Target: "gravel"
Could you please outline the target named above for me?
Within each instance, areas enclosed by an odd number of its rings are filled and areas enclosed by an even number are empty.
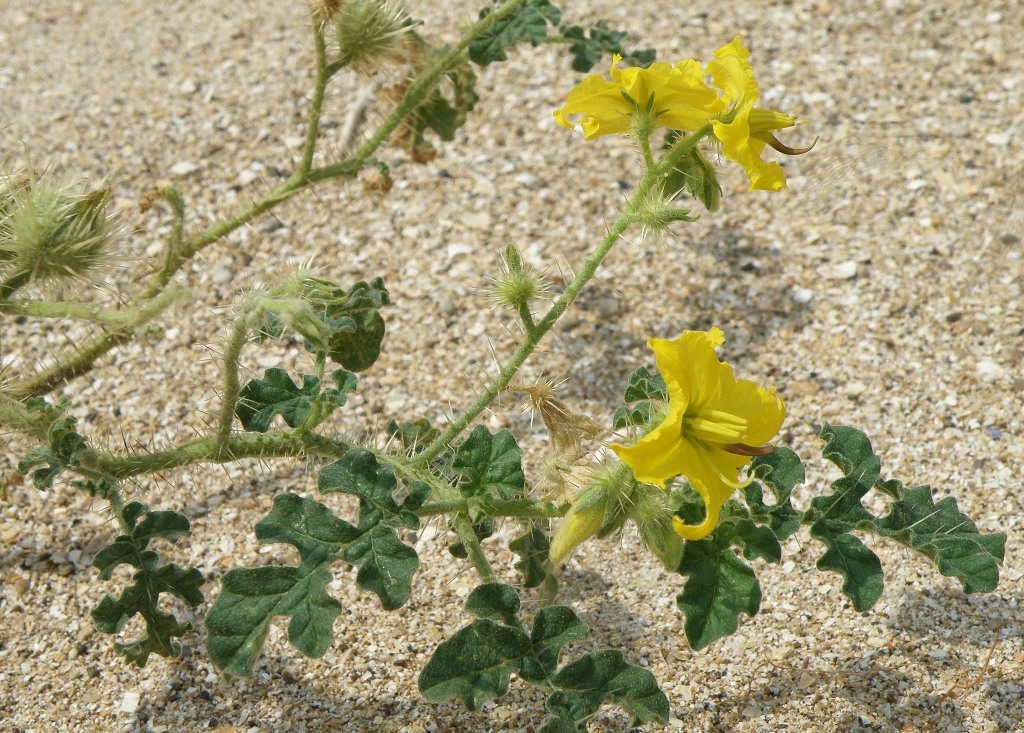
[[[633,533],[585,546],[563,568],[561,600],[572,603],[599,643],[654,671],[672,703],[671,731],[1018,731],[1024,729],[1024,660],[1021,466],[1024,453],[1023,178],[1024,7],[1013,0],[747,3],[731,0],[701,5],[590,0],[563,4],[567,21],[583,24],[603,18],[664,59],[704,58],[739,32],[750,47],[766,105],[799,113],[807,122],[784,136],[792,146],[820,138],[814,152],[784,161],[791,189],[783,194],[747,193],[739,171],[726,169],[722,209],[661,238],[624,240],[523,376],[564,380],[559,396],[574,409],[608,421],[627,374],[651,360],[644,339],[718,324],[727,332],[722,354],[744,377],[777,386],[789,409],[781,440],[809,460],[809,481],[796,498],[803,505],[835,475],[816,456],[821,422],[852,424],[868,432],[883,460],[883,474],[956,498],[982,531],[1009,534],[1000,589],[975,597],[892,543],[869,541],[888,571],[885,593],[871,612],[857,614],[843,596],[837,576],[812,571],[819,549],[804,532],[788,543],[782,566],[756,565],[765,594],[760,613],[732,636],[696,653],[687,647],[674,597],[682,585],[641,549]],[[480,72],[481,103],[470,124],[426,166],[386,150],[396,186],[386,195],[335,182],[288,202],[210,248],[179,276],[196,298],[159,322],[164,336],[144,335],[62,390],[92,441],[111,450],[162,449],[204,430],[218,408],[218,358],[239,293],[311,258],[341,283],[383,275],[398,307],[389,310],[386,349],[335,428],[379,439],[388,418],[444,420],[465,405],[517,343],[513,317],[491,309],[485,286],[510,241],[558,284],[594,245],[638,178],[637,155],[626,139],[589,141],[556,126],[550,114],[577,79],[558,47],[523,48],[507,62]],[[446,534],[428,527],[416,544],[423,562],[409,605],[388,614],[339,567],[331,591],[344,605],[332,647],[322,660],[303,659],[274,627],[253,678],[222,682],[206,656],[201,606],[180,660],[154,659],[142,670],[125,666],[88,615],[127,575],[100,583],[90,559],[117,534],[105,507],[63,484],[46,493],[17,482],[0,505],[0,728],[12,731],[534,731],[544,719],[541,699],[523,684],[477,713],[420,698],[415,677],[438,642],[467,622],[461,607],[474,579],[446,553]],[[0,17],[0,158],[108,183],[131,231],[111,288],[126,289],[146,273],[171,225],[161,206],[141,212],[138,204],[155,186],[173,183],[187,196],[190,227],[222,218],[288,176],[301,146],[312,56],[301,3],[5,0]],[[260,549],[251,530],[279,491],[314,492],[313,466],[274,461],[170,472],[138,482],[132,498],[193,517],[193,535],[166,554],[208,573],[207,601],[217,597],[220,576],[230,567],[292,559],[280,545]],[[54,332],[6,321],[3,362],[30,369],[89,331],[67,323]],[[544,434],[515,399],[503,399],[484,423],[516,431],[533,463],[544,449]],[[408,4],[433,39],[453,40],[453,22],[475,16],[477,4],[430,1]],[[358,80],[342,77],[325,111],[325,150],[332,155]],[[249,375],[273,365],[297,371],[304,359],[295,345],[268,345],[244,354]],[[509,527],[486,544],[503,576],[512,579]],[[592,724],[595,731],[627,730],[625,713],[609,707]],[[29,446],[9,435],[5,474]]]

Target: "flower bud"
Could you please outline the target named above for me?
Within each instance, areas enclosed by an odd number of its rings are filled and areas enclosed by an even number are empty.
[[[109,192],[103,189],[90,191],[81,183],[64,180],[25,181],[13,176],[0,176],[0,261],[6,270],[2,296],[7,297],[16,289],[31,283],[57,283],[80,280],[92,281],[95,271],[111,261],[111,251],[120,233],[119,229],[108,215]]]
[[[333,14],[333,20],[339,52],[339,61],[361,73],[372,75],[385,66],[406,61],[412,48],[411,28],[416,24],[399,4],[384,0],[351,0]]]
[[[549,285],[542,276],[532,272],[523,266],[521,255],[514,245],[509,245],[503,256],[503,270],[497,279],[492,281],[491,294],[492,300],[496,305],[517,310],[527,305],[545,293],[548,289]]]
[[[631,475],[618,465],[591,467],[591,480],[574,502],[558,529],[551,543],[550,556],[553,563],[558,563],[570,555],[575,548],[591,537],[604,538],[619,530],[627,518],[629,508],[632,504],[632,490],[635,485]]]

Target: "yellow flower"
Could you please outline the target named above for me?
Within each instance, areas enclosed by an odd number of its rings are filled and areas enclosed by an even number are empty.
[[[611,68],[611,83],[599,75],[587,75],[569,94],[564,107],[553,112],[558,125],[571,129],[575,124],[565,116],[580,113],[580,124],[587,140],[605,135],[627,133],[632,129],[634,116],[638,111],[646,110],[653,103],[654,126],[684,130],[695,130],[707,121],[709,109],[722,110],[725,106],[718,98],[718,94],[706,84],[698,62],[692,59],[684,60],[673,66],[666,63],[653,63],[647,69],[636,67],[618,69],[622,56],[615,54]]]
[[[750,190],[767,190],[778,191],[786,186],[783,170],[777,163],[763,161],[760,156],[767,144],[789,155],[807,152],[810,148],[795,150],[781,145],[774,136],[773,131],[794,126],[798,121],[796,116],[753,107],[761,97],[749,60],[749,53],[742,43],[739,35],[732,42],[718,49],[704,70],[710,75],[715,86],[723,91],[722,101],[728,109],[712,122],[715,136],[721,143],[724,156],[742,166],[750,181]]]
[[[676,533],[688,540],[702,539],[717,527],[721,507],[733,492],[750,482],[739,480],[739,471],[754,455],[769,452],[771,448],[760,448],[780,430],[785,414],[784,404],[774,391],[762,388],[750,381],[736,379],[729,364],[719,361],[714,349],[725,341],[722,331],[716,327],[708,331],[687,331],[674,340],[650,339],[647,343],[655,353],[658,369],[666,384],[669,397],[668,413],[662,423],[632,446],[612,445],[612,449],[640,482],[655,484],[663,488],[669,478],[682,474],[702,497],[706,507],[706,517],[700,525],[686,525],[677,516],[672,520]]]
[[[789,156],[807,152],[812,146],[800,149],[787,147],[777,140],[774,131],[794,126],[798,121],[796,116],[754,107],[761,97],[741,36],[736,36],[732,42],[720,48],[702,71],[697,60],[687,59],[676,64],[656,63],[645,69],[636,67],[619,69],[620,55],[613,57],[610,82],[599,75],[589,75],[570,91],[565,106],[553,112],[557,124],[572,129],[575,124],[566,116],[577,114],[586,139],[631,132],[637,125],[648,128],[660,127],[692,132],[709,122],[726,158],[739,164],[747,174],[751,190],[779,190],[785,187],[785,175],[777,163],[764,161],[761,157],[766,144]],[[704,81],[708,74],[717,90]],[[646,124],[643,115],[650,115]]]

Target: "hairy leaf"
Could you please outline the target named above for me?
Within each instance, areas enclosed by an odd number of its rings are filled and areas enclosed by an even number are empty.
[[[750,474],[760,480],[752,482],[743,489],[743,494],[751,519],[770,528],[778,540],[784,540],[796,532],[800,527],[802,514],[792,506],[790,499],[793,489],[805,480],[804,466],[797,455],[790,448],[778,447],[769,455],[756,457],[751,464]],[[774,504],[765,505],[761,482],[768,487],[774,498]]]
[[[514,626],[520,609],[520,599],[515,589],[510,586],[498,583],[487,583],[473,589],[468,598],[465,607],[467,611],[478,618],[500,621],[510,626]]]
[[[520,673],[525,679],[536,682],[545,681],[555,672],[560,652],[564,646],[575,641],[581,641],[588,637],[589,631],[572,609],[566,606],[547,606],[539,610],[535,615],[531,632],[532,656],[524,660],[523,667]]]
[[[550,543],[547,532],[536,524],[531,522],[526,532],[510,542],[509,548],[521,558],[513,565],[523,576],[523,583],[526,588],[532,588],[540,586],[551,573],[553,568],[550,559]]]
[[[393,420],[389,420],[386,428],[389,435],[398,438],[406,451],[413,454],[417,453],[432,442],[439,435],[439,431],[431,426],[425,418],[420,418],[414,421],[400,424]]]
[[[562,37],[570,41],[570,52],[573,56],[572,70],[582,73],[589,71],[606,54],[619,54],[625,66],[646,67],[656,59],[656,50],[648,49],[626,52],[620,43],[629,35],[624,31],[617,31],[610,29],[606,22],[602,20],[587,30],[579,26],[561,26]]]
[[[471,710],[476,710],[486,701],[500,696],[507,692],[511,675],[518,667],[518,661],[530,651],[530,639],[521,631],[515,628],[498,624],[488,619],[478,619],[439,645],[419,676],[419,690],[428,700],[439,701],[458,698]]]
[[[291,494],[275,496],[273,510],[255,526],[256,534],[262,544],[287,543],[297,548],[300,558],[298,566],[269,566],[233,569],[224,576],[222,592],[206,617],[209,652],[215,664],[228,676],[249,675],[275,616],[289,617],[288,639],[296,649],[311,657],[322,656],[329,647],[333,634],[333,623],[341,610],[341,604],[326,592],[333,577],[329,567],[340,560],[358,564],[357,585],[379,595],[385,608],[396,608],[407,600],[418,559],[414,550],[400,542],[392,527],[382,523],[360,529],[339,518],[327,507],[313,500]]]
[[[128,534],[118,536],[113,543],[96,554],[92,564],[100,570],[100,579],[109,580],[118,565],[127,564],[137,569],[132,578],[133,582],[117,599],[106,595],[91,614],[98,628],[108,634],[118,633],[127,621],[137,614],[145,621],[146,632],[141,638],[127,644],[115,643],[115,650],[140,667],[145,665],[151,653],[174,658],[181,650],[177,640],[191,628],[191,624],[178,621],[174,615],[158,608],[161,593],[171,593],[193,608],[204,600],[200,588],[205,579],[196,568],[183,568],[175,564],[160,565],[158,554],[148,548],[150,541],[159,538],[174,542],[190,533],[188,518],[174,512],[167,511],[151,512],[142,503],[132,502],[122,509],[122,518],[131,529]]]
[[[37,466],[43,466],[31,472],[34,487],[44,490],[52,487],[53,481],[60,472],[76,462],[76,454],[87,448],[86,440],[76,432],[77,422],[73,416],[54,418],[47,432],[47,442],[45,446],[39,446],[28,451],[24,459],[19,462],[17,468],[18,472],[24,475]],[[59,407],[54,407],[44,402],[36,402],[37,410],[49,415],[60,414],[67,405],[66,401]]]
[[[452,466],[453,471],[463,476],[464,481],[458,486],[465,497],[497,493],[502,499],[513,499],[523,495],[525,488],[525,478],[521,463],[522,453],[510,431],[504,430],[492,436],[483,426],[478,425],[469,436],[456,450]]]
[[[958,510],[955,499],[948,497],[935,504],[928,486],[908,489],[897,480],[880,480],[880,458],[873,453],[869,440],[861,431],[847,427],[825,425],[820,433],[824,441],[823,456],[838,466],[844,475],[832,483],[830,494],[813,499],[803,521],[811,523],[811,535],[829,548],[818,562],[819,569],[834,570],[844,576],[843,590],[860,612],[869,609],[882,593],[884,580],[879,560],[851,531],[867,531],[893,539],[931,559],[942,574],[957,578],[967,593],[993,590],[998,582],[998,567],[1004,556],[1005,534],[981,535],[972,521]],[[868,511],[860,502],[873,487],[894,499],[888,514],[878,517]]]
[[[338,492],[354,495],[359,498],[360,506],[358,523],[360,530],[368,530],[382,522],[411,529],[417,529],[419,525],[418,517],[409,509],[396,503],[393,493],[398,486],[393,472],[387,465],[380,465],[372,452],[359,447],[348,452],[340,459],[321,470],[318,479],[318,490],[324,494]]]
[[[681,593],[677,597],[677,606],[686,616],[684,631],[692,648],[700,649],[736,631],[740,612],[752,617],[760,610],[761,590],[754,572],[729,548],[735,537],[733,524],[723,524],[710,536],[703,540],[685,542],[683,556],[677,571],[688,578]]]
[[[651,373],[646,367],[640,367],[631,374],[624,395],[624,400],[627,404],[644,400],[667,401],[668,397],[666,384],[660,374]]]
[[[548,709],[568,710],[577,723],[595,713],[603,702],[608,701],[624,707],[632,716],[634,726],[654,719],[667,723],[669,716],[669,704],[666,696],[660,689],[654,676],[650,671],[625,662],[622,653],[617,650],[603,650],[588,654],[561,669],[551,678],[551,682],[563,696],[549,698]],[[584,711],[590,711],[584,716],[579,714]]]
[[[548,25],[557,26],[561,17],[561,11],[547,0],[529,0],[507,16],[497,22],[485,33],[480,35],[470,43],[468,50],[470,60],[481,66],[485,66],[496,61],[507,61],[506,50],[522,41],[528,41],[535,47],[547,39]],[[485,7],[480,12],[481,19],[490,14],[494,8]]]
[[[337,370],[331,374],[338,389],[328,389],[321,391],[321,381],[315,377],[303,374],[301,387],[294,384],[286,371],[278,368],[270,368],[265,371],[263,379],[250,380],[241,391],[235,412],[246,431],[267,432],[274,416],[280,414],[289,427],[298,427],[312,410],[315,402],[335,408],[345,404],[347,392],[355,391],[356,376],[344,370]]]

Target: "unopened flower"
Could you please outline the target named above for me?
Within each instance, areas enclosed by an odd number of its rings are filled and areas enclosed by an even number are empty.
[[[780,429],[785,413],[784,405],[775,392],[745,380],[736,380],[729,364],[719,361],[714,349],[725,340],[721,329],[713,328],[709,331],[687,331],[674,340],[651,339],[647,342],[655,353],[658,369],[666,384],[669,397],[668,412],[661,424],[631,446],[612,444],[612,449],[632,471],[637,481],[665,487],[666,480],[683,474],[704,500],[707,515],[700,525],[686,525],[677,516],[673,521],[675,530],[685,539],[694,540],[708,536],[717,526],[721,507],[733,492],[750,482],[739,479],[739,472],[754,456],[772,449],[763,447]]]
[[[332,16],[339,53],[339,61],[359,72],[371,75],[389,65],[404,62],[409,57],[412,41],[411,30],[415,23],[400,4],[387,0],[350,0],[338,9]]]

